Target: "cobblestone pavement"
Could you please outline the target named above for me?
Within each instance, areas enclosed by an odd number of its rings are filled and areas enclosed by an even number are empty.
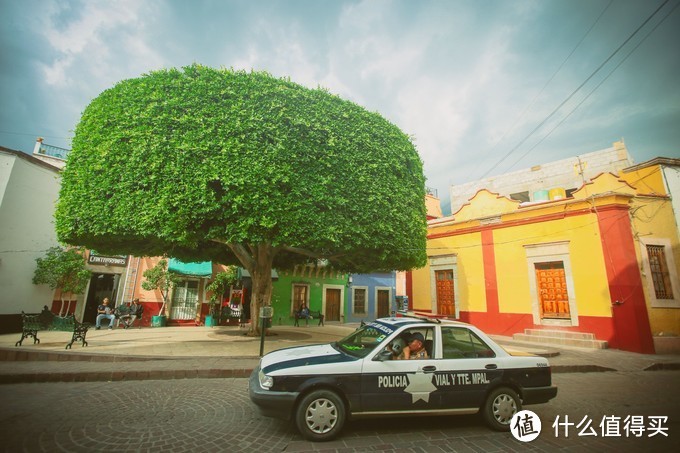
[[[319,451],[338,452],[391,451],[435,452],[552,451],[680,451],[680,394],[677,390],[680,375],[679,371],[632,371],[597,373],[570,373],[553,375],[553,381],[559,388],[559,396],[548,404],[526,407],[541,416],[543,427],[541,435],[533,442],[525,444],[513,439],[510,434],[489,431],[477,416],[439,417],[417,417],[413,419],[379,419],[350,422],[339,439],[326,443],[306,442],[289,423],[260,416],[247,397],[247,379],[195,379],[25,384],[0,385],[0,437],[4,451],[49,452],[137,451],[278,452]],[[636,438],[602,437],[599,422],[605,416],[668,416],[668,437],[661,436]],[[551,426],[556,416],[566,416],[578,424],[587,415],[592,421],[597,437],[579,437],[574,427],[565,439],[563,429],[557,439]]]

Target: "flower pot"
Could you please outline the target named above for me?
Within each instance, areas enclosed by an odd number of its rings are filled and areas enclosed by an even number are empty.
[[[217,320],[214,316],[210,315],[206,315],[205,320],[205,326],[208,327],[213,327],[217,325]]]
[[[166,325],[166,320],[167,320],[166,316],[152,316],[151,322],[151,326],[154,327],[165,327]]]

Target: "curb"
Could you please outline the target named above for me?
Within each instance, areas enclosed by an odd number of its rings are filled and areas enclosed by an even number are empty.
[[[553,374],[572,373],[604,372],[619,371],[612,368],[595,365],[554,365],[550,367]]]
[[[238,370],[228,369],[188,369],[184,370],[121,371],[95,372],[38,373],[31,373],[0,375],[0,384],[36,383],[59,382],[97,382],[155,380],[194,379],[221,378],[247,378],[252,373],[252,369],[242,369]]]
[[[644,369],[644,371],[657,371],[676,370],[680,370],[680,363],[678,362],[670,362],[668,363],[655,363]]]

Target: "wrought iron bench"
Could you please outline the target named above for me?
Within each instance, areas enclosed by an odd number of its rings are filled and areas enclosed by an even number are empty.
[[[81,341],[83,347],[88,345],[86,339],[86,335],[90,325],[89,323],[81,323],[76,320],[73,314],[64,317],[55,315],[49,310],[47,306],[44,306],[43,311],[39,314],[25,314],[22,310],[22,335],[20,340],[15,343],[15,347],[21,345],[24,339],[30,337],[34,337],[34,344],[41,342],[37,335],[39,330],[63,331],[72,332],[72,337],[70,342],[66,345],[65,349],[70,349],[73,343],[77,341]]]
[[[319,319],[318,326],[324,326],[324,320],[325,316],[319,311],[313,311],[309,310],[309,317],[305,317],[301,316],[299,311],[294,311],[294,326],[299,327],[299,319],[304,319],[307,326],[310,319]]]

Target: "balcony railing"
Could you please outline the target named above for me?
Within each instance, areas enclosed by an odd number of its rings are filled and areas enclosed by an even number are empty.
[[[60,159],[65,160],[67,157],[70,150],[61,148],[55,146],[49,145],[42,143],[40,145],[39,154],[40,154]]]

